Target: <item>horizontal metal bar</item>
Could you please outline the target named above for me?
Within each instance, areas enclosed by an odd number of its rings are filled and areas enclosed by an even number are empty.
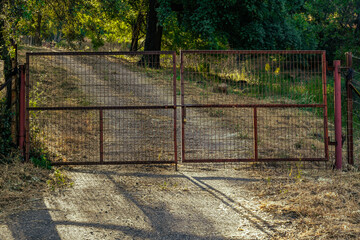
[[[175,161],[105,161],[101,162],[51,162],[51,166],[70,165],[115,165],[134,164],[175,164]]]
[[[27,108],[27,110],[32,111],[48,111],[67,110],[122,110],[141,109],[174,109],[178,106],[172,105],[167,105],[157,106],[153,105],[155,106],[97,106],[69,107],[71,106],[67,107],[66,106],[62,107],[31,107]]]
[[[274,162],[293,161],[327,161],[327,159],[325,158],[259,158],[258,160],[252,159],[188,159],[181,161],[183,162],[196,163],[215,162]]]
[[[184,107],[191,108],[256,108],[302,108],[323,108],[326,106],[323,104],[185,104]]]
[[[349,84],[352,89],[353,90],[354,90],[356,94],[360,97],[360,93],[352,83],[349,83]]]
[[[64,55],[111,55],[159,55],[157,54],[164,55],[171,55],[175,52],[173,51],[147,51],[133,52],[121,51],[117,51],[115,52],[31,52],[27,53],[27,55],[32,56],[41,56]]]
[[[0,91],[1,91],[8,85],[12,82],[13,78],[11,78],[7,80],[4,84],[0,86]]]
[[[184,54],[188,54],[186,53],[193,54],[197,53],[204,54],[252,54],[322,54],[327,52],[324,50],[182,50],[184,51],[180,51]]]
[[[30,107],[26,110],[33,111],[42,111],[71,110],[113,110],[117,109],[121,110],[142,109],[176,109],[177,107],[196,108],[256,108],[314,108],[323,108],[326,106],[323,104],[187,104],[183,105],[164,105],[158,106],[160,105],[148,106],[90,106],[72,107],[68,106],[60,107]]]

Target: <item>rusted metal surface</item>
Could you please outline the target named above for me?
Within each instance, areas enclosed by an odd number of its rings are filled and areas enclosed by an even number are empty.
[[[136,164],[168,163],[177,166],[178,159],[177,132],[180,132],[181,162],[225,162],[324,161],[328,160],[328,142],[326,88],[326,60],[324,51],[180,51],[180,85],[178,90],[176,74],[176,52],[67,52],[27,53],[26,88],[26,159],[30,157],[30,143],[44,148],[55,165]],[[177,111],[181,107],[181,128],[177,126]],[[180,95],[181,104],[177,104],[177,95]]]
[[[19,140],[18,144],[21,152],[24,154],[25,132],[25,119],[26,109],[25,104],[26,106],[25,99],[25,65],[20,65],[20,77],[19,96]]]
[[[182,141],[182,162],[236,162],[259,161],[265,162],[278,161],[325,161],[329,160],[328,147],[327,110],[326,91],[326,60],[324,51],[253,51],[239,50],[235,51],[181,51]]]
[[[185,158],[185,133],[186,115],[186,107],[184,101],[184,89],[185,91],[184,84],[184,56],[182,50],[180,53],[180,68],[181,86],[181,158],[183,162]]]
[[[254,160],[257,161],[259,160],[258,155],[258,137],[257,120],[257,109],[255,106],[253,109],[253,118],[254,124],[253,122],[254,130]]]
[[[340,65],[340,61],[335,59],[334,64],[334,86],[335,90],[334,95],[335,107],[334,111],[335,117],[335,143],[336,141],[335,150],[335,163],[336,169],[341,169],[342,167],[342,131],[341,110],[341,86]]]
[[[244,158],[234,159],[226,159],[217,158],[213,159],[186,159],[186,162],[193,163],[201,163],[220,162],[255,162],[255,160],[254,158],[250,158],[248,159]],[[256,160],[256,162],[276,162],[280,161],[292,162],[311,161],[315,161],[319,162],[326,161],[326,159],[324,158],[275,158],[277,159],[271,158],[260,158]]]
[[[175,170],[177,171],[178,158],[177,143],[177,93],[176,74],[176,54],[177,53],[173,52],[173,93],[173,103],[174,107],[173,116],[174,125],[173,123],[174,129],[174,134],[173,132],[174,138],[174,152]]]
[[[99,110],[100,122],[100,163],[103,163],[104,159],[103,154],[104,156],[103,144],[104,140],[102,139],[104,139],[103,126],[103,110],[101,109]]]
[[[176,81],[176,53],[171,51],[153,52],[44,52],[27,54],[26,101],[26,116],[27,120],[26,135],[26,156],[29,160],[31,147],[38,148],[52,161],[52,165],[136,164],[173,163],[177,168]]]
[[[326,54],[324,51],[322,54],[322,81],[323,87],[322,85],[323,99],[323,105],[324,103],[323,113],[324,123],[323,121],[324,129],[324,148],[325,156],[326,160],[329,160],[329,143],[328,126],[328,122],[327,103],[327,90],[326,71]]]
[[[28,162],[29,162],[30,158],[30,121],[29,112],[30,100],[29,75],[30,58],[28,52],[26,55],[25,74],[26,72],[25,89],[26,92],[25,97],[26,110],[25,115],[25,161]]]
[[[354,152],[353,121],[353,92],[351,85],[353,75],[349,75],[349,76],[346,80],[346,84],[347,98],[346,96],[347,104],[347,159],[349,164],[354,165]],[[349,69],[353,68],[352,67],[352,54],[353,53],[349,52],[346,55],[346,64]]]

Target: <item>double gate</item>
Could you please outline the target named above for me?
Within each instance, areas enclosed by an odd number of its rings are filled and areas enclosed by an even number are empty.
[[[325,51],[180,51],[180,61],[176,61],[176,52],[52,52],[26,53],[26,122],[25,153],[27,161],[32,157],[45,156],[55,165],[171,163],[177,165],[178,157],[184,162],[305,161],[324,161],[329,159],[328,148],[326,70]]]

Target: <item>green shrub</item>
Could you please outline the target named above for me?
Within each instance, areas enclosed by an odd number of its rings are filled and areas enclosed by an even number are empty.
[[[30,151],[30,160],[35,166],[40,167],[46,169],[51,169],[51,163],[48,156],[49,154],[45,151],[40,148],[31,148]]]

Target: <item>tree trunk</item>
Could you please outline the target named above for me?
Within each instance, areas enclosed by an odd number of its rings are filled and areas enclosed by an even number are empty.
[[[161,41],[163,29],[163,27],[158,24],[158,19],[157,15],[156,8],[158,4],[157,0],[149,0],[149,10],[147,16],[147,23],[145,43],[144,50],[147,51],[160,51],[161,49]],[[153,68],[160,68],[160,56],[159,54],[156,54],[152,55],[144,55],[142,58],[139,63],[144,66],[147,66]]]
[[[130,51],[137,51],[138,49],[138,42],[142,25],[143,23],[143,19],[144,17],[141,11],[140,10],[137,16],[136,22],[134,24],[132,28],[132,39],[130,49]]]
[[[38,12],[37,19],[37,23],[35,35],[35,44],[36,46],[40,46],[41,44],[41,26],[42,16],[40,12]]]

